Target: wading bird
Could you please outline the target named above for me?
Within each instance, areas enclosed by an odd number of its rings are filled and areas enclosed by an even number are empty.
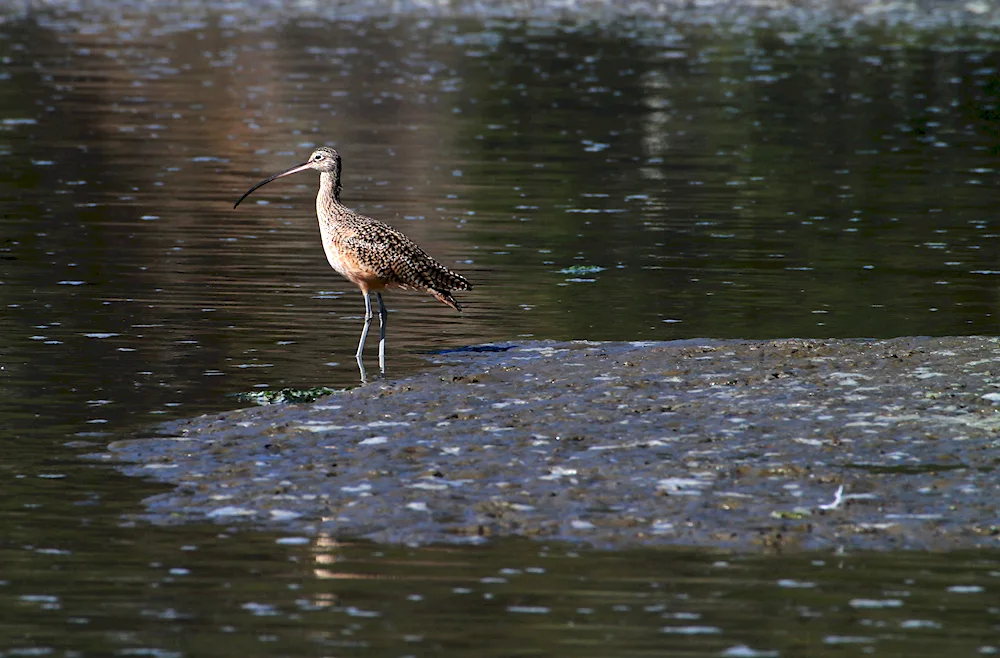
[[[369,294],[375,292],[378,300],[380,325],[379,360],[380,372],[385,375],[386,310],[380,292],[387,288],[411,289],[428,293],[459,312],[461,308],[451,294],[453,290],[470,290],[471,286],[467,279],[437,262],[401,232],[382,222],[355,212],[341,203],[341,157],[333,148],[321,147],[312,152],[308,160],[253,185],[234,205],[234,209],[255,190],[279,178],[308,170],[320,171],[320,185],[316,200],[316,209],[324,251],[331,266],[340,274],[359,288],[365,300],[365,320],[356,356],[363,382],[367,378],[361,355],[373,316]]]

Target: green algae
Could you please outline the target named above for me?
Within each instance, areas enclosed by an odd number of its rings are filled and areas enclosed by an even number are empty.
[[[338,389],[322,386],[301,389],[293,388],[272,389],[248,392],[242,392],[235,394],[236,398],[243,402],[250,402],[259,405],[309,403],[325,396],[340,392],[345,389]]]

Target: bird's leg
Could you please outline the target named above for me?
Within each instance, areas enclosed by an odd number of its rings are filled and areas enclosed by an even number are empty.
[[[382,299],[381,293],[377,293],[377,297],[379,305],[380,333],[379,352],[379,362],[381,375],[385,375],[385,358],[386,332],[387,312]]]
[[[367,292],[363,293],[365,304],[365,319],[358,348],[356,354],[356,358],[362,377],[363,383],[366,379],[366,374],[362,359],[362,353],[372,319],[373,315],[369,296]]]

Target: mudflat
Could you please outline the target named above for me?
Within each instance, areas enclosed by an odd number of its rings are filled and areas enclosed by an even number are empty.
[[[382,381],[338,392],[311,403],[262,406],[169,423],[146,438],[113,443],[101,459],[118,462],[124,471],[176,485],[171,491],[148,499],[144,517],[160,524],[209,519],[229,525],[282,528],[289,532],[407,543],[478,542],[509,535],[582,542],[604,548],[650,545],[701,545],[738,550],[889,549],[949,549],[1000,545],[1000,352],[996,337],[908,337],[885,340],[692,340],[653,343],[539,342],[483,346],[429,357],[436,367],[412,379]]]

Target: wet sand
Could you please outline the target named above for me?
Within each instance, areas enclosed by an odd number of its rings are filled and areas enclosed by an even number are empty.
[[[148,499],[145,518],[161,524],[213,518],[218,523],[394,542],[477,542],[508,535],[575,541],[606,548],[646,545],[700,545],[741,550],[874,549],[946,549],[1000,545],[998,456],[1000,452],[1000,359],[997,338],[917,338],[882,340],[683,341],[662,343],[529,343],[488,347],[430,357],[441,367],[407,380],[381,382],[343,391],[308,404],[257,407],[171,423],[149,438],[114,443],[102,458],[120,463],[123,471],[177,485],[173,491]]]

